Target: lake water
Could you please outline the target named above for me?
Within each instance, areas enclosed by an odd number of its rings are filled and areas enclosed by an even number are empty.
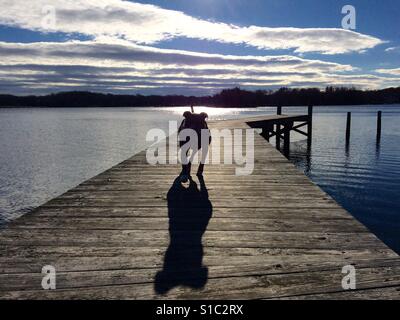
[[[168,129],[168,120],[180,120],[184,108],[26,108],[0,108],[0,224],[5,224],[39,205],[146,148],[145,135],[150,128]],[[400,106],[348,106],[342,107],[314,107],[313,139],[311,152],[307,153],[306,143],[301,136],[295,135],[292,141],[290,159],[316,183],[393,249],[400,253]],[[223,119],[275,113],[276,108],[238,109],[221,109],[201,108],[207,111],[211,119]],[[347,111],[352,111],[352,128],[350,145],[346,149],[345,128]],[[379,109],[383,111],[382,126],[383,130],[380,144],[376,144],[376,113]],[[284,108],[284,113],[306,113],[306,108]]]

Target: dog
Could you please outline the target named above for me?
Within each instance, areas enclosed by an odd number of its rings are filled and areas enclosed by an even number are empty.
[[[199,114],[193,112],[187,111],[183,114],[184,119],[182,121],[180,126],[178,130],[178,137],[180,137],[183,130],[188,129],[192,129],[197,137],[197,145],[195,145],[195,141],[190,141],[190,137],[186,136],[186,139],[179,139],[179,144],[181,149],[185,146],[185,150],[181,150],[181,157],[182,163],[181,182],[187,182],[190,177],[191,171],[191,163],[193,160],[195,154],[201,149],[202,157],[197,172],[197,176],[203,176],[204,166],[208,150],[208,147],[211,142],[211,135],[206,120],[208,117],[207,113],[203,112]],[[188,158],[189,151],[191,148],[192,153],[189,159]],[[202,139],[206,139],[209,141],[203,143]]]

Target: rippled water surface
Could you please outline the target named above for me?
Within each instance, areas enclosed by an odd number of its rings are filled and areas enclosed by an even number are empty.
[[[168,130],[168,120],[180,120],[184,108],[62,108],[58,109],[42,108],[6,108],[0,110],[0,223],[13,219],[46,201],[142,150],[148,145],[145,140],[146,131],[154,127]],[[359,107],[322,107],[314,108],[313,144],[309,155],[303,137],[295,135],[291,147],[290,159],[313,180],[390,246],[400,253],[400,106],[363,106]],[[224,119],[253,115],[274,113],[276,108],[240,109],[218,109],[202,108],[209,113],[211,119]],[[352,112],[352,128],[350,145],[346,147],[344,130],[347,110]],[[381,143],[376,144],[376,113],[379,109],[383,111]],[[306,113],[305,108],[284,108],[284,113]]]

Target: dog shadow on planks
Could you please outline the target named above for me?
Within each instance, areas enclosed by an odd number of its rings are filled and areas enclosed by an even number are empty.
[[[175,179],[167,194],[168,206],[169,228],[170,242],[165,254],[164,259],[163,269],[156,274],[154,282],[154,288],[157,294],[165,294],[174,287],[181,286],[190,287],[196,289],[200,289],[204,287],[208,279],[208,268],[202,264],[203,256],[203,252],[202,237],[205,232],[212,215],[213,208],[208,196],[208,192],[203,177],[199,177],[200,189],[196,182],[190,179],[187,186],[182,185],[179,177]]]

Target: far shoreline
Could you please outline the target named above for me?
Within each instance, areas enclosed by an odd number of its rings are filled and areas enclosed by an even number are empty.
[[[136,107],[140,108],[153,107],[169,107],[204,106],[214,108],[244,108],[271,107],[280,106],[284,107],[307,106],[348,106],[391,105],[400,104],[400,87],[375,90],[362,90],[354,88],[340,87],[326,87],[324,91],[318,88],[281,88],[275,91],[262,90],[252,91],[244,90],[239,88],[225,89],[213,95],[203,96],[165,95],[117,94],[82,91],[75,91],[61,92],[38,96],[34,95],[24,96],[18,96],[7,94],[0,94],[0,108],[9,107],[22,107],[31,108],[35,107],[50,108],[93,108]]]
[[[27,105],[25,106],[0,106],[0,109],[43,109],[47,108],[56,109],[63,109],[67,108],[72,109],[87,108],[85,109],[106,108],[112,109],[117,108],[177,108],[181,108],[190,107],[190,105],[168,106],[164,105],[156,106],[101,106],[31,106]],[[314,107],[358,107],[373,107],[378,106],[387,107],[394,106],[398,105],[400,109],[400,102],[396,103],[392,103],[360,104],[347,104],[339,105],[335,104],[329,105],[311,105]],[[203,107],[219,109],[254,109],[268,107],[273,108],[278,106],[276,105],[271,105],[249,106],[229,106],[225,107],[219,106],[197,105],[192,105],[195,107]],[[286,108],[292,108],[307,107],[307,105],[281,105],[281,107]]]

